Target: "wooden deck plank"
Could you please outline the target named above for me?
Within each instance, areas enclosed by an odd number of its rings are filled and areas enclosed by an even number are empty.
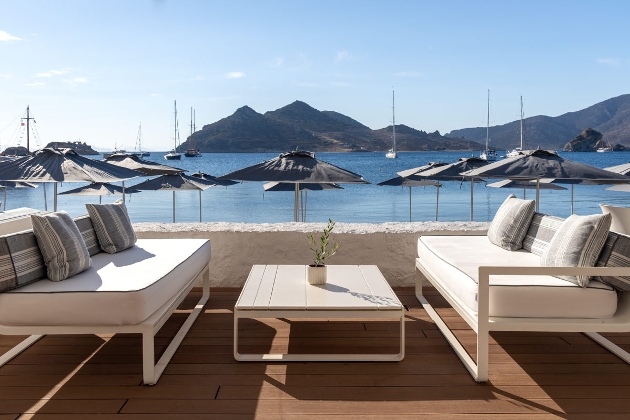
[[[413,288],[395,289],[396,294],[409,309],[406,313],[406,356],[402,362],[376,363],[238,363],[232,356],[232,309],[240,293],[239,289],[212,289],[210,300],[155,387],[141,386],[141,338],[139,334],[56,336],[47,336],[0,369],[0,420],[14,419],[35,405],[41,405],[35,419],[113,419],[158,420],[181,419],[321,419],[378,419],[393,415],[425,419],[548,419],[552,418],[591,419],[627,419],[630,408],[630,367],[580,333],[492,332],[490,339],[490,381],[486,384],[476,384],[422,308],[416,302]],[[245,349],[289,349],[293,352],[336,351],[359,352],[396,350],[399,324],[385,321],[253,320],[244,319],[240,325],[241,343]],[[476,335],[435,292],[428,290],[427,294],[467,349],[474,353]],[[202,292],[194,288],[180,308],[165,325],[156,338],[156,353],[160,354]],[[606,334],[612,341],[630,347],[630,334]],[[21,341],[15,337],[0,336],[0,352]],[[77,366],[79,370],[51,396],[45,396]],[[104,341],[104,346],[88,363],[80,365]]]

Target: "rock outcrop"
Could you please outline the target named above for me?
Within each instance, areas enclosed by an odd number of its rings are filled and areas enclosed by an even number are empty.
[[[598,148],[597,144],[600,144],[603,136],[601,133],[591,128],[587,128],[581,133],[569,142],[563,147],[563,151],[572,152],[587,152],[594,151]]]

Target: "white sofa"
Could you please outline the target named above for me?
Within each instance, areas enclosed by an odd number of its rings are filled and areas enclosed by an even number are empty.
[[[488,381],[488,331],[536,331],[583,332],[630,364],[630,354],[596,333],[605,332],[630,332],[630,298],[627,293],[618,294],[611,286],[593,279],[586,288],[552,276],[560,275],[630,276],[630,267],[540,267],[540,257],[527,250],[508,251],[492,244],[486,236],[423,236],[418,239],[418,257],[416,261],[416,296],[477,382]],[[477,362],[475,362],[422,294],[422,285],[425,278],[431,283],[477,334]],[[545,247],[542,243],[535,244],[529,243],[530,247]]]
[[[5,364],[46,334],[83,334],[142,333],[143,378],[144,384],[155,384],[209,297],[209,263],[211,256],[210,241],[201,239],[140,239],[134,247],[115,254],[100,252],[92,255],[92,268],[61,282],[53,282],[45,277],[15,289],[0,294],[0,335],[31,335],[27,339],[0,357],[0,366]],[[36,248],[32,246],[34,238],[31,230],[0,237],[0,261],[10,259],[15,270],[27,276],[35,270],[42,270]],[[154,358],[154,336],[198,281],[203,279],[203,295],[156,365]],[[78,225],[87,244],[94,243],[95,236],[88,217],[84,216]],[[11,249],[12,242],[24,244],[23,249]]]

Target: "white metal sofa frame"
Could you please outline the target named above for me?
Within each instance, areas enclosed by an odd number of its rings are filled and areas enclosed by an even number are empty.
[[[0,357],[0,367],[8,362],[47,334],[89,334],[142,333],[143,369],[143,384],[148,385],[155,385],[187,333],[202,310],[210,295],[209,270],[209,262],[174,296],[148,318],[141,323],[130,325],[94,325],[40,326],[10,326],[0,325],[0,335],[31,335]],[[166,322],[179,305],[189,293],[199,279],[203,279],[203,295],[171,341],[155,366],[154,341],[154,336]]]
[[[493,275],[580,275],[603,276],[630,276],[630,267],[532,267],[504,266],[479,266],[478,271],[478,311],[476,315],[465,307],[449,294],[448,290],[436,275],[423,267],[418,257],[416,261],[415,282],[416,297],[459,357],[476,382],[486,382],[488,378],[488,355],[489,343],[488,336],[490,331],[528,331],[551,332],[581,332],[589,337],[628,363],[630,363],[630,354],[597,333],[608,332],[630,332],[630,293],[625,293],[620,297],[615,315],[609,319],[563,318],[531,318],[493,317],[489,316],[489,278]],[[422,294],[423,274],[430,282],[477,334],[477,364],[471,357],[439,315]]]

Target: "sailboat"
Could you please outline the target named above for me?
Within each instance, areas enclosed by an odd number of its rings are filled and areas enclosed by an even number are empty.
[[[603,146],[596,149],[597,152],[602,153],[609,152],[613,152],[613,148],[610,143],[609,143],[604,140],[602,141],[603,145]]]
[[[193,140],[193,136],[196,130],[196,122],[194,117],[195,115],[193,108],[191,106],[191,125],[190,123],[191,133],[189,139],[189,143],[190,147],[185,151],[184,155],[187,157],[201,157],[201,154],[199,150],[195,148],[195,143]]]
[[[150,156],[150,152],[142,150],[141,141],[141,125],[140,123],[138,134],[137,143],[136,145],[138,150],[131,153],[139,157],[148,156]]]
[[[497,155],[496,150],[492,149],[489,148],[489,108],[490,94],[488,89],[488,100],[487,123],[487,127],[486,146],[485,151],[481,152],[480,157],[480,158],[485,160],[489,162],[498,160],[497,159]]]
[[[177,113],[176,100],[174,102],[174,149],[163,157],[167,160],[181,160],[181,154],[177,152],[178,127]]]
[[[524,133],[523,112],[523,108],[522,95],[520,98],[521,111],[520,116],[520,147],[518,147],[506,153],[507,158],[508,157],[514,157],[519,155],[523,151],[524,145]]]
[[[395,125],[395,116],[394,95],[394,91],[392,91],[392,113],[393,117],[392,121],[393,135],[392,134],[393,142],[393,148],[388,150],[388,151],[385,156],[387,158],[396,158],[398,157],[396,149]]]

